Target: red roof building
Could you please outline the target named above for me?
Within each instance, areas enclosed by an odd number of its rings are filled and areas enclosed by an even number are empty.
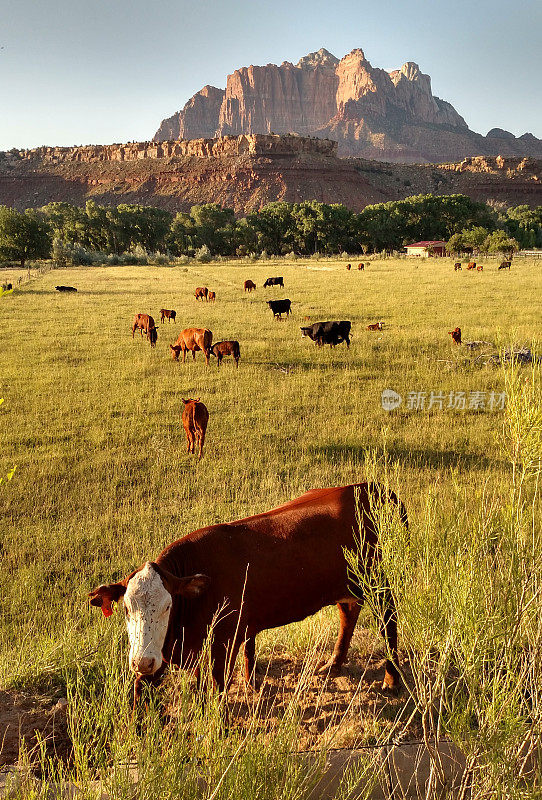
[[[421,256],[425,257],[432,256],[442,257],[446,255],[446,242],[442,240],[432,240],[428,241],[421,241],[416,243],[410,244],[406,246],[407,255],[416,256]]]

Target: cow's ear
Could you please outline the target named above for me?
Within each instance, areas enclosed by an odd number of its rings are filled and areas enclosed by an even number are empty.
[[[209,587],[211,580],[208,576],[201,574],[197,574],[180,578],[175,577],[161,568],[160,573],[165,587],[169,594],[183,596],[189,598],[196,598],[203,594]]]
[[[113,612],[112,603],[119,601],[126,591],[126,582],[119,582],[113,584],[100,586],[89,593],[90,604],[94,606],[101,607],[104,616],[110,616]]]

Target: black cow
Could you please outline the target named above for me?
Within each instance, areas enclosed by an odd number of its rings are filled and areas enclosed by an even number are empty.
[[[282,275],[279,277],[273,277],[267,278],[264,284],[264,288],[270,286],[280,286],[284,288],[284,284]]]
[[[503,261],[498,268],[498,270],[505,269],[506,269],[510,270],[511,266],[511,261]]]
[[[55,289],[60,292],[77,292],[77,290],[75,287],[60,285],[62,286],[56,286]]]
[[[13,283],[6,283],[2,284],[2,290],[5,291],[11,291],[13,287],[12,284]]]
[[[348,348],[350,345],[350,339],[351,321],[328,321],[326,322],[318,322],[306,327],[301,327],[302,336],[307,336],[319,346],[326,344],[333,346],[345,341]]]
[[[282,313],[290,314],[291,307],[291,303],[290,299],[284,299],[280,300],[273,300],[267,301],[268,305],[273,312],[274,318],[281,318]]]

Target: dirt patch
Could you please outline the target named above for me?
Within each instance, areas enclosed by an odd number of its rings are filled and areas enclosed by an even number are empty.
[[[0,766],[18,763],[22,741],[32,760],[39,746],[38,741],[44,741],[46,754],[52,757],[69,758],[71,751],[71,743],[67,729],[66,706],[56,698],[32,695],[11,691],[0,691]]]

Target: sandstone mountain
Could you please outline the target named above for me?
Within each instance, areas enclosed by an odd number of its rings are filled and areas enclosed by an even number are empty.
[[[256,133],[294,133],[339,141],[339,156],[353,156],[397,162],[433,162],[455,160],[477,155],[529,156],[542,157],[542,141],[528,133],[517,138],[511,133],[497,128],[482,136],[470,130],[465,121],[450,104],[432,95],[430,77],[421,72],[417,64],[410,62],[391,72],[371,66],[361,49],[356,49],[340,60],[323,48],[294,64],[287,62],[277,65],[243,67],[228,76],[225,90],[206,86],[192,97],[180,111],[162,122],[154,138],[158,141]]]
[[[531,158],[478,157],[465,159],[461,162],[436,165],[393,164],[354,158],[338,158],[337,143],[329,140],[303,137],[253,134],[215,139],[159,142],[133,142],[121,145],[75,147],[44,147],[0,153],[0,203],[20,208],[37,207],[53,201],[64,201],[79,205],[90,199],[102,204],[140,203],[177,211],[187,211],[194,204],[213,202],[232,208],[241,215],[277,200],[296,202],[315,200],[330,203],[341,203],[358,212],[368,204],[395,200],[421,193],[447,194],[464,193],[478,200],[494,200],[513,205],[524,203],[533,206],[542,205],[542,162]]]

